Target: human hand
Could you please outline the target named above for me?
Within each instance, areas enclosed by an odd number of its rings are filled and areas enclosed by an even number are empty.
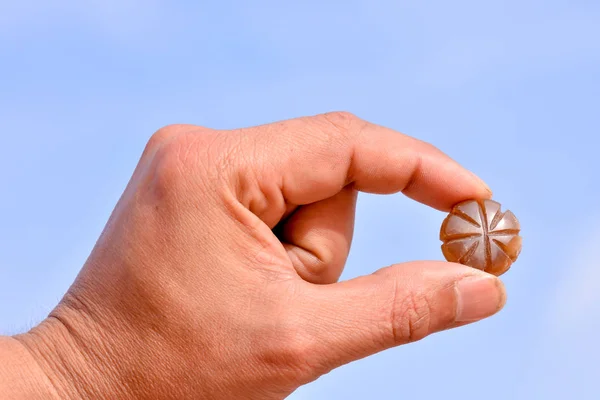
[[[387,267],[365,276],[338,283],[351,243],[357,191],[385,194],[399,192],[442,211],[467,198],[489,198],[490,192],[481,181],[431,145],[344,113],[332,113],[232,131],[222,131],[183,125],[164,127],[151,138],[131,179],[86,264],[62,301],[42,324],[17,339],[29,349],[61,398],[134,398],[279,399],[334,368],[394,346],[418,340],[430,334],[488,317],[498,311],[506,301],[503,287],[498,278],[466,266],[438,261],[410,262]]]

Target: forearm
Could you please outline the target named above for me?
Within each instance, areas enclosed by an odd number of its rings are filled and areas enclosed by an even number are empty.
[[[98,362],[91,347],[99,348],[98,344],[90,340],[94,344],[86,347],[87,337],[77,337],[58,319],[50,317],[36,327],[26,333],[12,337],[0,337],[0,391],[2,400],[23,399],[29,400],[42,399],[46,400],[57,399],[65,400],[91,398],[129,398],[123,392],[118,390],[112,378],[112,369]]]
[[[57,399],[61,398],[58,394],[49,378],[44,373],[34,358],[24,345],[18,340],[12,337],[0,337],[0,393],[2,393],[2,398],[9,400],[16,399]]]

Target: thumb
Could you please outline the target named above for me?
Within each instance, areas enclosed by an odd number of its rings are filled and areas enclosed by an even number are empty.
[[[305,320],[303,324],[316,351],[310,353],[320,358],[314,362],[328,370],[392,347],[421,339],[432,333],[467,324],[493,315],[503,307],[506,297],[504,286],[498,278],[484,272],[458,264],[441,262],[411,262],[381,269],[373,274],[330,285],[311,285],[306,297],[311,300],[303,302]]]

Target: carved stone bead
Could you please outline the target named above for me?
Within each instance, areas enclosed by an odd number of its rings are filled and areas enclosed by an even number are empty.
[[[522,245],[522,239],[520,235],[520,225],[514,214],[510,211],[502,212],[500,203],[490,200],[468,200],[455,205],[448,216],[443,221],[440,232],[440,239],[443,243],[441,247],[443,254],[447,261],[460,263],[498,276],[506,272],[516,260],[520,253]]]

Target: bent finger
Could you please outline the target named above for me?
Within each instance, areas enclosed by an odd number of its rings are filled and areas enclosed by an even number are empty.
[[[334,283],[339,279],[345,264],[353,237],[354,219],[357,192],[351,185],[346,187],[333,197],[300,207],[285,221],[280,229],[281,239],[293,265],[300,277],[309,282],[321,284]]]
[[[387,128],[367,122],[347,113],[331,113],[311,117],[295,119],[243,130],[247,145],[253,147],[252,152],[258,155],[258,162],[263,165],[259,177],[261,187],[277,184],[286,202],[301,205],[316,202],[333,196],[351,182],[357,190],[374,193],[393,193],[401,191],[409,197],[438,209],[446,211],[459,201],[471,198],[489,198],[492,192],[479,178],[433,146],[427,143]]]

